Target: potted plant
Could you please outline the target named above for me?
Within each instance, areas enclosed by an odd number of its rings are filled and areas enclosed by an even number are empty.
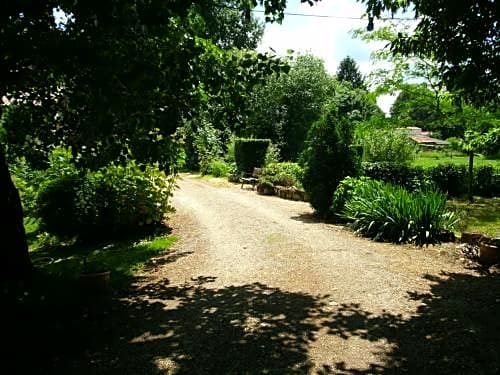
[[[110,290],[110,276],[111,272],[104,262],[94,260],[90,262],[87,257],[84,257],[83,264],[83,268],[80,274],[79,278],[80,284],[84,290],[92,292],[106,292]]]

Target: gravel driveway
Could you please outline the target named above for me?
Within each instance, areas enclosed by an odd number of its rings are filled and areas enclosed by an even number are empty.
[[[465,268],[452,245],[419,248],[378,243],[357,237],[343,227],[317,222],[308,204],[259,195],[251,190],[185,175],[180,181],[173,200],[177,211],[170,221],[173,230],[181,239],[166,257],[157,259],[154,272],[145,274],[134,296],[126,300],[130,308],[141,312],[136,326],[132,321],[128,339],[134,348],[132,358],[142,357],[140,361],[130,360],[128,369],[133,373],[134,363],[144,372],[204,374],[311,373],[323,374],[420,373],[499,373],[500,282],[497,276],[487,275]]]

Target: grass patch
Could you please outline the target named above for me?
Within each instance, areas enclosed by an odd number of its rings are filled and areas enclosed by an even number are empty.
[[[84,269],[84,262],[111,271],[111,282],[113,287],[118,288],[126,286],[130,279],[153,257],[161,254],[170,248],[177,240],[177,236],[164,235],[157,237],[147,238],[137,241],[123,241],[91,246],[67,246],[41,249],[31,252],[33,263],[38,270],[47,275],[62,280],[77,280],[79,275]]]
[[[471,232],[477,232],[485,234],[492,237],[500,237],[500,198],[476,198],[474,202],[470,203],[467,201],[455,199],[448,202],[448,207],[457,212],[460,218],[459,230],[462,232],[466,231]]]
[[[463,154],[452,151],[425,151],[418,153],[416,159],[412,163],[412,165],[427,168],[442,164],[468,165],[469,160],[468,156]],[[477,166],[491,165],[495,167],[500,168],[500,159],[488,159],[481,156],[476,155],[474,158],[474,165]]]

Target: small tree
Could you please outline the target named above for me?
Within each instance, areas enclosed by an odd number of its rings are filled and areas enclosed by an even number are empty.
[[[339,183],[347,176],[356,176],[359,166],[359,157],[356,151],[351,147],[353,138],[353,127],[346,116],[340,115],[336,105],[331,105],[326,113],[316,122],[312,126],[308,134],[305,150],[302,155],[302,161],[304,165],[304,174],[303,185],[310,198],[311,205],[321,215],[327,215],[332,201],[333,194]]]
[[[339,65],[336,76],[337,80],[341,81],[349,82],[353,88],[359,88],[364,89],[365,87],[364,79],[358,68],[358,67],[354,59],[348,56],[342,60]]]

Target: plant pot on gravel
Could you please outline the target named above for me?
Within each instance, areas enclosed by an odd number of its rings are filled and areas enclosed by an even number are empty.
[[[110,285],[110,276],[111,272],[105,264],[100,262],[90,262],[84,259],[84,265],[83,269],[80,274],[79,278],[79,282],[81,287],[83,291],[96,294],[105,293],[109,292],[111,288]]]
[[[490,265],[500,263],[500,247],[494,244],[484,242],[479,244],[479,261],[484,264],[488,264]]]

